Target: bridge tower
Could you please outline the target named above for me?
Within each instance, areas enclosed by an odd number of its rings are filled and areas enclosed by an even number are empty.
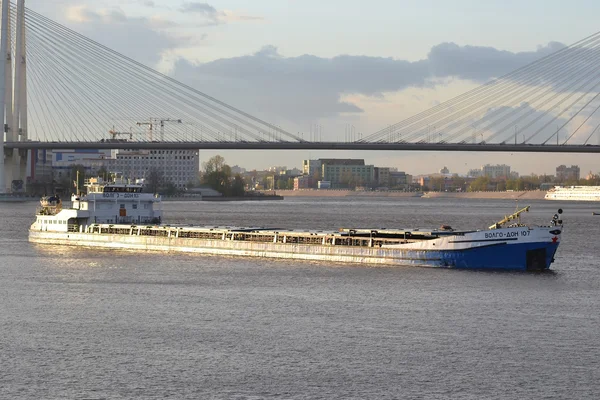
[[[12,41],[12,34],[10,12],[10,0],[2,0],[0,35],[0,122],[3,128],[2,142],[7,141],[22,141],[27,140],[27,107],[26,84],[26,59],[25,20],[24,16],[25,8],[25,0],[17,0],[16,37],[16,56],[13,69],[13,61],[11,45]],[[27,162],[28,152],[22,150],[4,149],[3,143],[0,150],[0,192],[24,191],[27,172]]]
[[[7,192],[5,173],[6,170],[5,165],[6,161],[12,160],[12,153],[8,150],[5,155],[4,147],[5,135],[7,132],[7,125],[4,119],[12,114],[12,106],[9,111],[9,105],[6,94],[10,92],[7,87],[7,64],[10,66],[10,42],[8,36],[10,32],[9,22],[10,0],[2,0],[1,8],[0,31],[0,123],[2,126],[2,144],[0,147],[0,193]],[[9,66],[8,71],[12,71]]]
[[[25,0],[17,0],[17,9],[14,68],[15,68],[14,81],[13,129],[12,129],[14,141],[28,141],[27,124],[27,96],[26,73],[26,45],[25,22]],[[28,157],[32,152],[24,149],[20,149],[15,155],[13,167],[15,170],[13,174],[17,181],[22,182],[22,189],[24,192],[27,177]]]

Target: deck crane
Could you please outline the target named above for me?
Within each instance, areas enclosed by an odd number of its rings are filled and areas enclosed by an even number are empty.
[[[137,122],[136,124],[139,126],[148,126],[149,139],[152,143],[153,139],[153,132],[158,125],[160,128],[160,138],[161,142],[164,141],[164,127],[166,122],[182,123],[182,119],[164,118],[150,118],[149,122]]]

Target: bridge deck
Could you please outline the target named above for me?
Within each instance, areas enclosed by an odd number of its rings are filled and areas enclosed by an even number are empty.
[[[502,144],[428,143],[389,143],[379,142],[375,143],[359,142],[240,142],[121,142],[117,143],[111,142],[48,142],[29,141],[25,142],[5,142],[5,148],[36,149],[154,149],[181,150],[187,149],[210,150],[341,150],[408,151],[497,152],[559,153],[600,153],[600,145],[592,145]]]

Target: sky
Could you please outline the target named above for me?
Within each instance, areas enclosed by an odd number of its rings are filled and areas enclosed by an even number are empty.
[[[439,0],[366,1],[354,0],[244,0],[181,1],[175,0],[27,0],[28,7],[101,43],[234,106],[293,132],[309,132],[316,124],[323,133],[323,140],[344,140],[346,126],[366,135],[409,117],[596,32],[600,2],[585,0],[562,1],[468,0],[443,1]],[[552,173],[559,164],[579,164],[583,173],[600,171],[594,155],[491,153],[260,151],[250,152],[221,152],[229,164],[260,169],[277,165],[300,167],[302,159],[325,157],[364,158],[370,165],[395,167],[412,174],[433,173],[446,166],[453,172],[463,174],[486,163],[508,164],[521,174]],[[200,159],[205,160],[216,153],[202,151]]]

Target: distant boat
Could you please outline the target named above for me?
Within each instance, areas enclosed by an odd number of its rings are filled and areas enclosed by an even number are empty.
[[[556,186],[546,192],[545,199],[548,200],[577,201],[600,201],[600,186],[570,186],[566,187]]]
[[[593,212],[592,215],[600,215],[600,212]]]

